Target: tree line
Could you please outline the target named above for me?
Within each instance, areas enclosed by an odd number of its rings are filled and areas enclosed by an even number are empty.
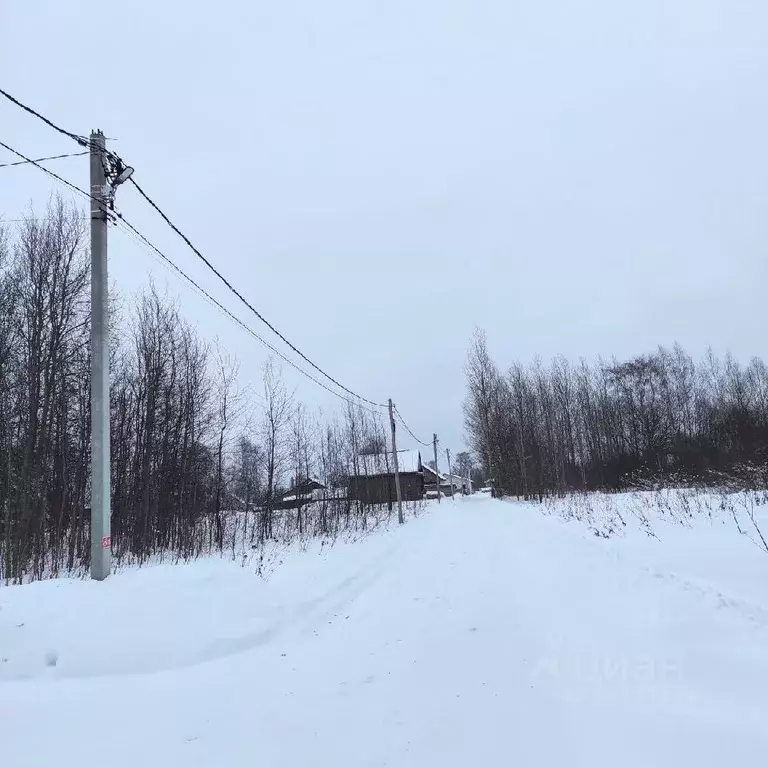
[[[160,553],[185,560],[210,551],[257,549],[270,539],[310,535],[333,536],[343,530],[362,527],[388,513],[350,500],[338,491],[355,468],[365,444],[381,444],[386,434],[380,417],[351,404],[331,420],[320,421],[295,399],[272,360],[265,363],[260,390],[240,388],[237,362],[217,344],[206,343],[169,298],[150,285],[126,312],[118,310],[119,296],[113,291],[110,319],[111,347],[111,486],[113,554],[117,562],[142,562]],[[0,584],[80,571],[88,566],[90,554],[90,281],[86,223],[79,209],[55,197],[41,218],[30,215],[13,230],[0,226]],[[330,487],[326,497],[307,508],[280,511],[276,502],[285,489],[315,475]]]
[[[484,333],[478,329],[473,336],[465,368],[467,387],[464,409],[466,432],[475,456],[499,493],[531,498],[577,490],[618,490],[664,484],[752,484],[762,481],[768,455],[768,369],[759,357],[744,365],[728,354],[721,358],[710,351],[697,362],[678,345],[622,361],[617,360],[573,363],[559,356],[547,366],[538,361],[527,367],[516,361],[504,372],[491,358]]]

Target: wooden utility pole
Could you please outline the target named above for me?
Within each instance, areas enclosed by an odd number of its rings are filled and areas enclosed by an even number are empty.
[[[438,464],[437,444],[438,442],[437,434],[433,432],[433,445],[435,468],[436,479],[437,495],[438,502],[440,502],[441,497],[440,488],[440,482]]]
[[[446,447],[446,451],[448,467],[449,480],[451,488],[452,499],[455,491],[453,484],[452,466],[451,463],[450,449]]]
[[[394,416],[394,409],[391,397],[388,401],[388,406],[391,430],[391,443],[393,459],[396,491],[398,507],[398,520],[399,524],[404,524],[404,519],[402,504],[402,497],[399,473],[399,468],[397,452],[396,437],[396,426]]]

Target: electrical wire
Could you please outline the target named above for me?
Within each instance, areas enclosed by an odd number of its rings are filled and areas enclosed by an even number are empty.
[[[412,438],[418,443],[423,446],[427,447],[431,447],[433,443],[428,443],[421,440],[414,434],[407,424],[399,411],[395,405],[394,410],[399,418],[401,423]]]
[[[228,310],[159,250],[119,213],[114,211],[109,214],[115,224],[121,222],[136,237],[159,256],[212,304],[242,327],[253,337],[305,376],[327,391],[356,406],[360,406],[360,401],[376,408],[388,407],[364,397],[343,385],[305,355],[254,307],[194,245],[132,177],[130,181],[139,193],[157,212],[170,227],[243,304],[293,351],[319,373],[356,400],[351,399],[333,390],[306,371],[268,342]],[[0,146],[21,158],[20,162],[0,165],[2,167],[31,164],[84,197],[103,205],[101,201],[65,179],[39,164],[48,160],[88,154],[84,152],[36,159],[29,158],[0,141]],[[63,128],[11,95],[1,88],[0,94],[14,104],[43,122],[61,134],[75,141],[82,146],[91,148],[90,139]],[[99,147],[102,154],[124,167],[122,159],[112,151]],[[429,445],[415,437],[398,410],[397,415],[412,438],[423,445]],[[370,409],[373,414],[378,412]]]
[[[31,107],[17,99],[3,89],[0,89],[0,94],[14,104],[43,122],[61,134],[75,141],[81,146],[92,149],[93,145],[90,139],[86,137],[67,130],[58,125]],[[103,157],[105,156],[109,158],[116,164],[121,167],[126,167],[119,155],[105,147],[98,146],[97,148]],[[56,158],[43,158],[46,159],[58,159],[58,155]]]
[[[4,163],[0,164],[0,168],[19,166],[27,164],[31,162],[40,163],[46,161],[81,156],[89,154],[88,150],[82,152],[70,153],[38,158],[32,161],[24,160],[8,163]]]
[[[188,246],[243,304],[263,323],[301,358],[336,386],[358,400],[378,408],[386,408],[386,404],[376,402],[362,396],[342,384],[326,372],[303,353],[293,344],[249,302],[199,250],[195,247],[191,241],[170,219],[157,204],[141,187],[132,176],[130,181],[140,194]],[[90,147],[91,142],[84,137],[62,128],[32,108],[20,101],[4,90],[0,88],[0,94],[25,111],[41,120],[58,132],[74,140],[82,146]],[[101,156],[106,155],[122,165],[122,159],[116,154],[104,149]],[[30,162],[41,168],[36,162],[20,155],[25,161]],[[57,177],[61,181],[69,185],[66,181]]]
[[[0,94],[14,104],[30,114],[36,117],[58,132],[74,140],[82,146],[87,147],[91,144],[87,138],[66,130],[57,125],[32,108],[20,101],[4,90],[0,88]]]
[[[140,194],[171,228],[240,301],[264,324],[301,358],[330,381],[342,390],[361,401],[373,406],[381,408],[387,407],[386,404],[376,402],[362,396],[342,384],[326,372],[303,353],[293,344],[248,301],[216,267],[197,249],[191,241],[170,219],[158,205],[142,188],[132,176],[129,180]]]
[[[39,222],[42,221],[46,221],[48,217],[37,217],[31,216],[26,218],[6,219],[0,219],[0,225],[8,224],[25,223],[29,221]],[[77,219],[84,221],[89,219],[91,217],[83,216],[78,216]]]
[[[113,211],[108,213],[115,224],[122,223],[125,228],[156,253],[211,303],[233,320],[252,336],[291,366],[330,393],[356,406],[361,404],[333,390],[321,381],[306,371],[268,342],[227,309],[155,246],[119,212]],[[56,180],[77,192],[86,198],[101,203],[98,199],[44,167],[37,161],[27,157],[0,140],[0,146],[38,168]]]
[[[298,365],[232,313],[178,266],[117,211],[110,211],[109,216],[120,229],[120,224],[124,225],[123,231],[129,232],[157,255],[195,289],[201,296],[235,322],[254,338],[300,373],[328,392],[353,405],[361,407],[359,399],[376,407],[386,407],[361,397],[337,382],[318,368],[324,375],[343,390],[353,395],[358,401],[335,391],[310,373]],[[101,205],[101,201],[70,182],[41,165],[38,161],[27,157],[0,140],[0,146],[41,170],[45,173],[89,200],[95,201]],[[418,439],[410,429],[396,406],[395,411],[406,430],[416,442],[427,447],[431,445]],[[226,285],[261,319],[259,313],[222,277]],[[302,358],[303,355],[284,339]],[[267,325],[283,338],[271,325],[264,320]],[[372,408],[365,408],[373,413],[379,413]],[[12,222],[25,221],[21,220],[9,220]],[[7,220],[0,223],[11,223]],[[202,260],[207,262],[201,254]]]
[[[356,399],[352,399],[333,390],[310,373],[306,371],[268,342],[220,303],[155,246],[117,211],[106,212],[110,218],[122,231],[129,232],[186,280],[198,293],[244,329],[254,338],[299,372],[330,393],[351,404],[361,407],[358,400],[376,408],[383,408],[388,406],[368,399],[341,384],[306,356],[279,331],[213,266],[131,176],[130,181],[139,193],[157,212],[171,228],[246,307],[302,359],[340,389]],[[102,201],[40,164],[45,161],[88,154],[88,152],[72,153],[35,159],[31,159],[1,141],[0,146],[22,159],[18,162],[1,164],[0,167],[10,167],[25,164],[31,164],[87,199],[103,207]],[[0,87],[0,94],[17,106],[40,120],[61,134],[75,141],[81,146],[91,148],[91,141],[87,138],[62,128],[32,108],[18,100]],[[99,146],[101,154],[111,159],[118,168],[126,166],[118,154]],[[395,411],[401,423],[412,438],[422,446],[429,447],[430,443],[419,440],[408,426],[399,410],[395,407]],[[17,222],[25,220],[6,220],[0,224]],[[369,408],[372,413],[380,413]]]
[[[358,402],[347,396],[333,390],[315,376],[303,369],[229,310],[183,270],[120,214],[114,213],[117,218],[116,225],[122,231],[132,234],[137,241],[141,243],[185,280],[197,293],[238,325],[250,335],[300,373],[331,394],[357,407],[364,407]],[[365,408],[372,413],[380,413],[372,408]]]
[[[76,192],[90,200],[94,200],[100,203],[97,199],[84,190],[41,165],[35,160],[28,157],[1,141],[0,146],[19,157],[25,162],[33,165],[56,180],[70,188]]]

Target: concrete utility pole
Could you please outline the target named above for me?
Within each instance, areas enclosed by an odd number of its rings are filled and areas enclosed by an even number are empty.
[[[448,465],[448,470],[450,481],[451,491],[452,499],[454,495],[453,477],[450,452],[450,448],[446,448],[447,461]]]
[[[440,482],[438,465],[437,442],[438,444],[437,434],[433,432],[433,444],[434,456],[436,479],[437,495],[437,499],[439,503],[441,499],[440,486]]]
[[[90,142],[91,247],[91,579],[102,580],[109,575],[111,568],[110,418],[107,256],[108,203],[111,196],[111,188],[107,183],[104,158],[105,136],[100,131],[91,133]]]
[[[397,453],[396,436],[396,426],[394,416],[392,399],[388,399],[388,406],[391,430],[391,442],[394,468],[396,491],[398,507],[398,520],[399,524],[404,524],[404,519],[402,505],[402,497],[399,472],[399,466]]]

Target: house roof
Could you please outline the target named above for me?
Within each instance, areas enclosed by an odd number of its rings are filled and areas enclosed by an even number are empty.
[[[311,495],[314,490],[325,490],[326,486],[316,478],[312,477],[303,480],[295,487],[287,490],[279,497],[285,501],[290,501],[299,498],[304,498]]]
[[[438,472],[436,473],[432,468],[425,464],[423,468],[425,474],[425,480],[428,482],[434,482],[436,476],[442,481],[446,481],[446,476]],[[427,475],[430,477],[426,477]]]
[[[360,455],[357,457],[358,465],[358,476],[372,476],[390,474],[394,474],[394,465],[391,450],[385,453]],[[399,471],[405,473],[422,472],[421,453],[417,450],[398,450],[397,454]]]

